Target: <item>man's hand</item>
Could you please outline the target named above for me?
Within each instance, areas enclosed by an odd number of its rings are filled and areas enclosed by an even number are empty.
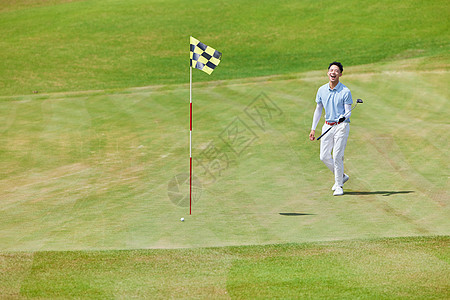
[[[311,130],[310,135],[309,133],[309,137],[310,141],[314,141],[315,139],[315,130]]]
[[[342,117],[339,118],[338,122],[340,123],[344,122],[346,118],[342,116]]]

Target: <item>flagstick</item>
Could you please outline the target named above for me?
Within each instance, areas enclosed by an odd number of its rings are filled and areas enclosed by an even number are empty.
[[[190,67],[190,148],[189,146],[190,152],[190,189],[189,193],[190,201],[190,214],[191,216],[192,197],[192,67]]]

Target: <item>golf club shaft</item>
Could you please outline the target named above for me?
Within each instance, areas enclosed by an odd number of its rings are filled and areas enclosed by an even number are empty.
[[[334,127],[337,123],[336,121],[336,124],[335,124],[331,126],[323,133],[316,139],[319,140]],[[357,106],[358,102],[357,102],[353,108],[351,108],[351,110],[347,112],[344,116],[345,117]]]
[[[319,140],[327,133],[331,130],[333,126],[330,126],[327,130],[318,137],[317,140]]]

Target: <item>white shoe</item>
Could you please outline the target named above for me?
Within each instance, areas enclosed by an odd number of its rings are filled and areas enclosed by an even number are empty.
[[[348,175],[344,173],[343,178],[343,183],[345,183],[349,180],[349,176]]]
[[[334,192],[333,195],[334,196],[339,196],[344,195],[343,188],[341,187],[337,187]]]
[[[343,183],[347,182],[349,180],[349,176],[348,175],[344,173],[343,178]],[[332,191],[335,191],[337,186],[335,183],[332,188]]]

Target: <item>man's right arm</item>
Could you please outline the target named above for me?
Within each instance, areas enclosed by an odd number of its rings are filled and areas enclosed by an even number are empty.
[[[321,103],[317,103],[313,118],[313,120],[311,130],[309,137],[311,141],[315,140],[315,130],[318,124],[319,123],[323,108],[323,104]]]

